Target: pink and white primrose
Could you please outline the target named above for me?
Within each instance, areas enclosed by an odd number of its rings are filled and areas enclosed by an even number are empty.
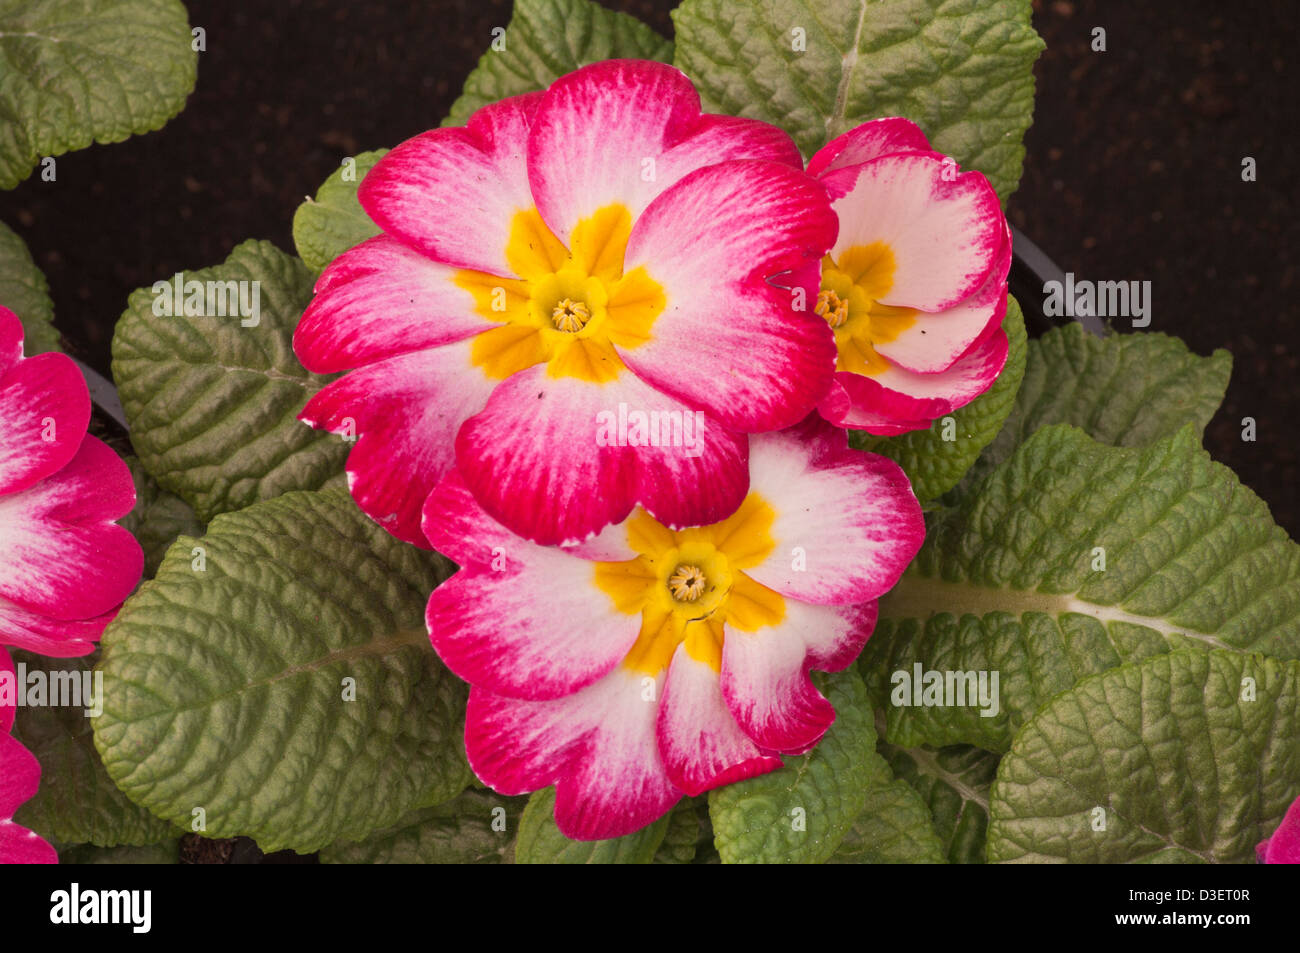
[[[838,353],[834,382],[818,409],[832,423],[887,436],[928,427],[932,421],[970,402],[989,388],[1005,364],[1009,342],[1001,326],[1006,307],[1007,277],[1012,257],[1011,234],[994,190],[980,172],[958,172],[955,161],[932,150],[920,128],[905,119],[891,118],[867,122],[833,140],[813,156],[806,169],[826,186],[839,221],[838,238],[823,262],[816,310],[832,326]]]
[[[1258,862],[1268,864],[1300,864],[1300,798],[1297,798],[1288,809],[1282,822],[1271,837],[1257,845],[1256,851]]]
[[[516,795],[556,785],[556,823],[570,839],[597,839],[629,834],[665,814],[680,798],[780,768],[780,754],[799,754],[817,744],[836,714],[808,677],[810,669],[838,672],[853,663],[875,626],[878,598],[893,586],[921,545],[924,529],[920,507],[901,468],[884,457],[848,449],[845,433],[813,415],[794,429],[751,437],[749,491],[737,511],[717,523],[674,531],[639,508],[625,521],[574,547],[542,547],[512,534],[478,505],[457,473],[447,478],[424,505],[424,531],[434,546],[462,567],[430,596],[427,619],[433,645],[449,667],[471,685],[466,724],[466,751],[476,775],[501,794]]]
[[[144,554],[132,534],[113,522],[131,511],[136,494],[128,467],[105,443],[87,434],[91,403],[86,383],[75,363],[62,353],[23,357],[23,329],[17,316],[0,306],[0,645],[15,646],[49,656],[68,657],[90,654],[102,631],[141,578]],[[9,683],[0,674],[0,702]]]
[[[35,757],[10,735],[15,713],[15,703],[0,696],[0,864],[58,863],[57,853],[50,844],[31,831],[14,823],[12,817],[19,807],[36,793],[39,784],[41,769]],[[12,682],[15,676],[12,660],[4,648],[0,646],[0,682]]]
[[[798,151],[785,133],[763,122],[701,113],[699,96],[684,74],[662,63],[614,60],[583,67],[539,93],[515,97],[478,110],[463,128],[438,128],[391,150],[360,183],[359,202],[384,232],[343,254],[323,273],[295,335],[295,351],[309,371],[349,372],[312,398],[300,418],[315,427],[361,434],[347,462],[351,490],[360,507],[398,538],[426,547],[419,518],[425,497],[455,467],[486,512],[522,536],[547,544],[585,539],[640,506],[665,524],[713,523],[733,511],[747,493],[747,434],[790,427],[812,410],[830,386],[836,351],[820,315],[795,309],[797,281],[810,302],[817,294],[816,265],[833,243],[837,226],[824,187],[804,172]],[[692,451],[602,429],[599,421],[630,413],[704,422]]]

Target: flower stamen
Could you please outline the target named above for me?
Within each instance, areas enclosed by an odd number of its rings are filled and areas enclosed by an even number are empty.
[[[847,321],[849,314],[849,308],[848,301],[842,298],[834,291],[830,289],[824,289],[819,292],[814,311],[827,321],[831,328],[839,328]]]
[[[683,602],[696,602],[703,593],[706,585],[706,578],[704,573],[698,566],[683,564],[677,567],[667,581],[669,590],[674,599]]]
[[[592,316],[591,311],[586,303],[565,298],[556,304],[552,312],[552,321],[558,330],[571,333],[579,331],[589,322]]]

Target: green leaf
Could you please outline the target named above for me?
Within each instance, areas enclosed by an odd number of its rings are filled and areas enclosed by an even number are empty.
[[[184,5],[176,0],[0,0],[0,188],[11,188],[27,177],[42,156],[57,155],[93,144],[119,142],[131,135],[156,130],[181,110],[195,83],[197,54],[191,48],[191,34]]]
[[[20,318],[24,331],[24,353],[29,356],[50,351],[60,350],[58,333],[53,324],[53,306],[45,276],[36,265],[22,238],[0,221],[0,305],[12,311]]]
[[[85,693],[85,674],[92,672],[95,656],[57,660],[15,650],[15,662],[24,664],[29,686],[35,673],[46,673],[39,680],[45,687],[42,704],[20,708],[13,733],[36,757],[41,765],[41,781],[36,795],[20,807],[14,819],[49,840],[67,844],[88,843],[103,847],[151,845],[175,833],[173,826],[130,801],[109,778],[94,747],[92,728],[95,718],[86,716],[86,710],[94,711],[100,695],[92,679],[90,696]],[[50,705],[56,689],[70,693],[63,698],[77,701],[77,705]]]
[[[449,561],[394,540],[358,510],[345,490],[312,493],[297,492],[215,519],[202,539],[182,536],[168,552],[156,576],[131,597],[103,636],[104,712],[95,725],[95,740],[110,776],[135,802],[189,830],[195,808],[204,809],[207,837],[251,836],[267,852],[288,848],[307,853],[338,840],[359,840],[398,821],[408,811],[448,800],[463,791],[470,778],[461,741],[465,688],[442,666],[429,643],[423,616],[429,592],[453,570]]]
[[[74,845],[58,848],[60,865],[118,865],[129,864],[170,865],[179,864],[180,838],[176,837],[160,843],[142,846],[130,846],[103,848],[90,845]]]
[[[807,158],[831,139],[870,119],[899,115],[918,123],[937,151],[954,156],[962,166],[982,170],[1005,203],[1019,181],[1024,151],[1022,140],[1032,116],[1034,88],[1032,66],[1044,44],[1031,27],[1029,0],[688,0],[672,12],[677,34],[675,64],[693,78],[708,110],[761,119],[786,129]]]
[[[336,842],[320,852],[320,862],[335,864],[506,864],[513,862],[515,836],[524,804],[523,798],[506,798],[487,791],[470,789],[443,804],[410,812],[392,825],[357,843]]]
[[[881,601],[881,622],[858,663],[876,698],[887,698],[888,741],[903,746],[969,744],[1005,753],[1017,728],[1046,701],[1084,677],[1129,661],[1183,647],[1224,648],[1300,659],[1300,548],[1272,521],[1266,505],[1227,468],[1210,460],[1191,426],[1146,448],[1107,448],[1071,426],[1052,426],[1038,431],[980,485],[966,503],[932,517],[925,546],[896,588]],[[957,688],[960,672],[986,673],[989,690],[996,676],[999,692],[984,709],[967,699],[963,705],[914,704],[915,665]],[[946,695],[928,701],[963,701]]]
[[[595,841],[574,841],[562,834],[554,820],[555,788],[547,788],[535,792],[529,799],[520,822],[516,846],[516,862],[522,864],[649,864],[654,860],[668,830],[671,813],[636,832],[622,837]]]
[[[1067,423],[1081,428],[1097,441],[1115,446],[1142,447],[1172,434],[1190,422],[1200,434],[1224,399],[1232,365],[1231,354],[1219,349],[1206,359],[1193,353],[1179,338],[1152,332],[1096,337],[1075,322],[1052,330],[1029,343],[1024,378],[1005,426],[968,474],[964,487],[985,475],[1037,430],[1050,424]]]
[[[707,800],[703,798],[683,798],[668,816],[668,822],[664,837],[653,859],[654,864],[689,864],[694,862],[699,851],[702,835],[701,813],[707,816]]]
[[[865,807],[827,863],[840,864],[851,863],[890,864],[941,864],[945,862],[944,848],[934,830],[930,812],[920,795],[903,780],[894,780],[872,788],[868,793]]]
[[[992,791],[988,843],[989,861],[1104,863],[1198,862],[1252,863],[1255,845],[1273,833],[1296,795],[1300,749],[1300,663],[1219,651],[1179,651],[1124,666],[1083,681],[1055,699],[1024,726],[1000,766]]]
[[[975,747],[962,745],[937,749],[919,748],[904,749],[882,743],[880,750],[897,776],[908,783],[922,798],[930,812],[945,855],[950,863],[976,864],[985,862],[985,841],[988,819],[989,790],[999,764],[999,756]]]
[[[381,231],[361,207],[357,198],[358,185],[388,150],[381,149],[361,153],[353,158],[354,166],[344,165],[329,176],[317,191],[314,199],[309,197],[296,209],[293,221],[293,238],[296,249],[307,267],[318,273],[344,251],[377,234]]]
[[[504,49],[487,49],[467,79],[461,94],[442,125],[463,125],[476,109],[501,99],[545,88],[561,76],[589,63],[616,58],[648,59],[669,62],[672,57],[672,43],[629,15],[609,10],[589,0],[516,0],[513,15],[503,37],[492,36],[492,43],[504,42]]]
[[[709,802],[716,846],[724,863],[822,863],[832,855],[862,811],[871,787],[890,781],[888,766],[875,752],[876,739],[870,701],[861,680],[852,670],[818,679],[818,687],[835,707],[837,718],[820,743],[806,755],[786,759],[782,769],[710,791]]]
[[[849,431],[850,444],[858,448],[881,454],[895,460],[908,475],[918,499],[924,502],[934,499],[951,489],[973,465],[986,446],[997,437],[1013,405],[1026,365],[1026,332],[1022,313],[1016,299],[1009,297],[1003,327],[1009,338],[1009,353],[1004,369],[989,390],[952,414],[934,421],[930,428],[893,437],[877,437],[862,431]],[[954,439],[944,440],[946,429]]]
[[[350,446],[339,436],[312,430],[295,418],[309,398],[333,378],[307,373],[292,350],[292,334],[312,292],[313,276],[303,263],[265,242],[250,240],[238,245],[222,266],[183,273],[182,282],[249,282],[241,287],[251,306],[254,286],[258,289],[259,312],[256,326],[244,326],[254,315],[200,316],[161,316],[154,313],[155,303],[174,296],[144,288],[133,292],[113,338],[113,373],[131,430],[132,443],[144,465],[161,487],[188,501],[202,521],[293,490],[320,488],[341,474]],[[225,298],[217,296],[212,311],[230,311]]]
[[[126,460],[131,471],[138,501],[131,512],[118,522],[135,536],[145,554],[144,578],[152,578],[171,544],[181,535],[199,536],[203,531],[203,524],[197,519],[192,508],[181,499],[161,489],[144,469],[138,458],[130,457]]]

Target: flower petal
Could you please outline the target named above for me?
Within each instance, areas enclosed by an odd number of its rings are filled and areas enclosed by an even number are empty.
[[[453,281],[458,269],[434,261],[386,235],[376,236],[342,254],[327,268],[316,284],[316,295],[304,314],[294,334],[294,351],[307,370],[323,374],[346,370],[409,352],[434,347],[463,339],[493,326],[475,312],[474,296]]]
[[[658,742],[668,775],[674,785],[690,796],[696,796],[710,789],[766,773],[781,767],[781,759],[763,751],[742,731],[723,700],[719,675],[707,664],[692,658],[683,643],[677,647],[670,666],[657,721]]]
[[[643,267],[663,287],[668,301],[644,343],[619,349],[621,359],[651,385],[709,413],[726,427],[743,432],[777,429],[798,422],[827,390],[837,357],[833,336],[825,321],[813,311],[816,288],[792,292],[788,273],[804,274],[809,261],[818,260],[834,239],[836,222],[818,182],[786,166],[762,162],[728,162],[693,173],[659,197],[636,223],[629,240],[626,267]]]
[[[751,492],[759,495],[776,513],[770,532],[775,544],[769,556],[760,564],[744,571],[754,580],[788,597],[816,604],[853,604],[876,598],[893,587],[922,544],[925,530],[920,507],[900,466],[885,457],[848,448],[845,434],[813,415],[800,427],[779,433],[752,436],[750,452]]]
[[[24,330],[20,320],[15,313],[0,305],[0,378],[22,359],[23,351]]]
[[[595,564],[559,549],[542,547],[503,533],[498,529],[457,539],[452,546],[463,568],[432,591],[426,616],[433,646],[449,668],[464,680],[500,696],[532,700],[551,699],[572,693],[605,676],[623,659],[637,639],[641,625],[640,615],[620,612],[595,583]],[[436,489],[425,507],[426,535],[436,547],[455,533],[491,522],[455,474]]]
[[[836,385],[818,407],[824,417],[838,426],[862,429],[877,435],[890,435],[929,427],[933,421],[962,407],[989,389],[1005,365],[1010,345],[1006,334],[1000,327],[975,345],[947,370],[930,374],[916,374],[895,365],[872,377],[849,373],[836,373]]]
[[[892,253],[895,265],[891,288],[879,300],[885,304],[935,312],[952,307],[978,290],[997,261],[1005,233],[1005,221],[995,192],[982,174],[973,171],[953,175],[953,166],[937,153],[909,153],[885,156],[828,173],[822,179],[829,193],[839,195],[832,204],[839,218],[839,234],[831,255],[837,259],[849,248],[883,242]]]
[[[930,144],[919,127],[907,119],[892,117],[865,122],[832,140],[820,149],[808,163],[807,174],[819,177],[835,170],[862,163],[880,156],[903,152],[931,152]]]
[[[471,689],[466,718],[466,752],[476,776],[502,795],[524,794],[554,784],[557,791],[555,818],[561,832],[572,839],[589,840],[623,836],[656,821],[680,799],[682,793],[669,781],[657,747],[655,725],[660,684],[645,685],[640,675],[621,666],[603,678],[572,695],[549,701],[522,701],[503,698],[476,687]]]
[[[87,385],[75,363],[64,354],[48,353],[16,361],[0,378],[0,494],[18,491],[59,470],[77,453],[89,424],[91,405]]]
[[[358,439],[349,456],[347,467],[350,490],[361,509],[395,537],[422,547],[428,547],[420,528],[422,506],[431,491],[455,465],[454,438],[463,421],[483,408],[496,384],[470,363],[470,342],[466,341],[390,358],[353,371],[319,391],[306,405],[298,418],[315,427],[343,434],[350,430]]]
[[[722,518],[739,504],[746,490],[745,439],[697,416],[674,400],[657,393],[625,371],[613,380],[597,384],[570,377],[551,378],[540,365],[513,375],[496,388],[484,411],[466,422],[457,439],[457,462],[465,481],[487,513],[518,534],[546,545],[581,540],[622,519],[640,502],[658,518],[675,523],[707,523]],[[645,418],[648,434],[632,414]],[[625,413],[630,425],[620,426]]]
[[[591,64],[558,79],[545,93],[530,131],[528,172],[539,211],[556,236],[567,243],[575,225],[609,204],[620,203],[636,218],[658,195],[698,168],[732,159],[764,159],[800,168],[801,160],[792,140],[776,127],[753,120],[701,114],[699,95],[685,75],[673,67],[652,61],[612,60]]]
[[[35,757],[8,733],[0,733],[0,864],[58,863],[57,854],[53,847],[33,832],[12,822],[11,818],[18,807],[35,795],[40,781],[40,766]]]
[[[534,93],[509,98],[475,111],[464,128],[436,128],[406,141],[382,157],[358,187],[358,198],[363,208],[384,232],[437,262],[507,276],[512,274],[505,255],[514,214],[534,206],[527,181],[527,130],[542,94]]]
[[[143,552],[131,533],[111,521],[131,510],[136,498],[129,470],[110,448],[94,437],[86,436],[77,454],[62,470],[25,490],[0,497],[0,597],[22,608],[60,620],[87,619],[104,614],[122,602],[137,584],[143,569]]]
[[[834,708],[813,685],[808,673],[811,666],[803,636],[794,624],[782,624],[748,633],[728,627],[724,643],[721,682],[722,694],[728,708],[744,732],[762,749],[787,753],[802,753],[816,744],[835,719]],[[791,600],[786,608],[796,605]]]
[[[1271,837],[1257,845],[1257,857],[1260,863],[1275,864],[1300,864],[1300,798],[1297,798],[1288,809],[1282,822]]]
[[[878,342],[873,345],[879,353],[904,370],[928,374],[947,370],[979,341],[996,332],[1004,320],[1007,303],[1007,279],[1013,255],[1010,229],[1004,222],[1002,243],[995,263],[984,283],[975,293],[952,307],[932,314],[918,313],[917,320],[891,340]]]

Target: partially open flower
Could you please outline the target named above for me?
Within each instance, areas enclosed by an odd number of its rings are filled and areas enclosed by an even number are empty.
[[[802,753],[817,743],[834,719],[835,711],[809,680],[809,670],[838,671],[852,663],[876,624],[876,599],[893,586],[921,545],[924,529],[920,508],[900,467],[882,457],[848,449],[844,434],[814,416],[794,429],[751,438],[749,492],[735,513],[714,524],[673,531],[642,510],[575,548],[541,547],[516,537],[483,511],[455,473],[434,492],[425,507],[424,530],[431,542],[463,568],[433,592],[427,612],[432,643],[449,667],[472,685],[465,728],[468,757],[479,777],[502,794],[520,794],[555,784],[557,824],[572,839],[620,836],[650,823],[681,798],[780,767],[779,753]]]
[[[1300,798],[1297,798],[1287,811],[1282,822],[1271,837],[1257,845],[1256,852],[1259,863],[1276,864],[1300,864]]]
[[[86,434],[91,405],[86,383],[74,362],[62,354],[22,355],[22,324],[12,312],[0,307],[0,645],[17,646],[52,657],[88,655],[117,608],[141,579],[143,551],[130,532],[112,522],[130,512],[136,500],[128,466],[101,441]]]
[[[483,508],[521,535],[546,544],[583,539],[641,507],[674,526],[718,520],[736,508],[746,492],[746,433],[781,429],[801,420],[827,391],[834,366],[834,346],[820,317],[796,304],[816,297],[815,266],[834,241],[835,223],[824,188],[802,170],[798,151],[785,133],[759,121],[701,114],[698,94],[682,73],[660,63],[609,60],[570,73],[545,90],[481,108],[464,127],[431,130],[393,149],[369,173],[359,188],[360,203],[385,232],[342,255],[324,272],[295,335],[295,349],[306,368],[322,374],[355,369],[314,396],[301,417],[313,426],[361,433],[347,463],[352,492],[361,508],[397,537],[421,545],[420,507],[434,486],[456,465]],[[650,440],[606,439],[602,419],[631,412],[680,421],[701,414],[690,451]]]
[[[0,694],[0,864],[33,863],[57,863],[57,854],[52,846],[33,832],[14,823],[12,817],[19,807],[36,793],[42,771],[35,757],[10,735],[16,709],[12,700]],[[0,646],[0,682],[13,685],[14,667],[9,654]]]
[[[1007,279],[1012,253],[1010,232],[995,192],[980,172],[959,172],[953,160],[933,151],[920,129],[905,119],[891,118],[865,123],[830,142],[811,159],[807,170],[826,186],[839,219],[838,239],[823,261],[815,311],[833,328],[838,354],[834,383],[818,409],[838,425],[887,436],[928,427],[932,421],[964,405],[988,389],[1005,364],[1009,341],[1001,327],[1006,305]]]

